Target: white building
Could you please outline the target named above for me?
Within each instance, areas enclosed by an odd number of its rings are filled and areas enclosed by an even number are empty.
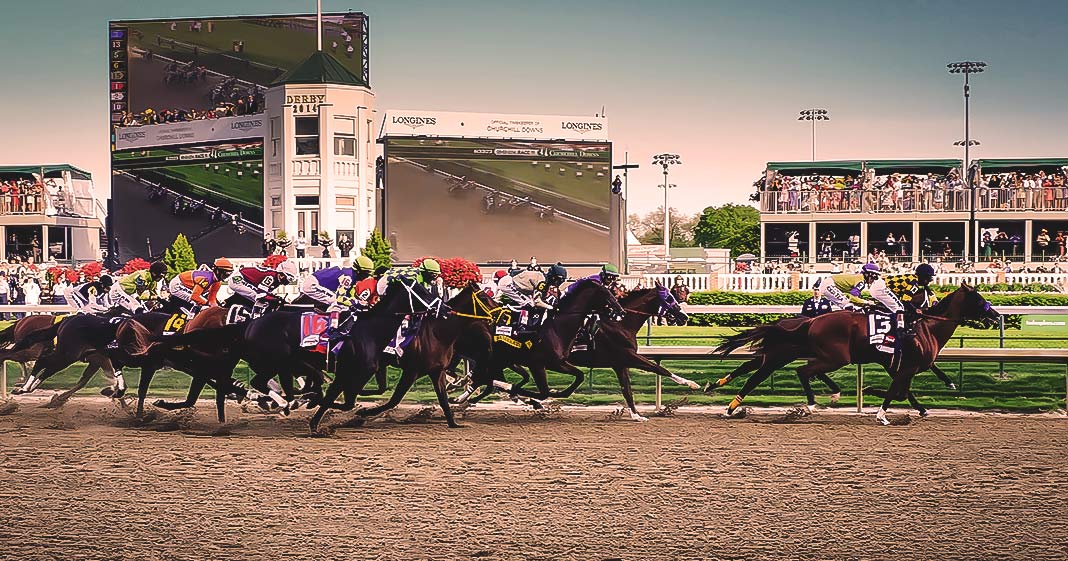
[[[95,197],[91,174],[68,164],[52,165],[0,166],[0,182],[4,185],[0,196],[0,260],[27,259],[35,263],[54,262],[70,264],[100,260],[100,240],[105,212]]]
[[[375,97],[370,87],[329,53],[316,52],[272,85],[265,97],[268,128],[264,141],[264,229],[276,235],[283,230],[291,240],[303,231],[311,249],[318,232],[326,232],[336,244],[346,236],[357,250],[363,246],[376,223],[375,168],[375,151],[372,135]]]

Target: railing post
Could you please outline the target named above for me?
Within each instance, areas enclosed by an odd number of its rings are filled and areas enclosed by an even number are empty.
[[[655,375],[655,410],[660,412],[662,405],[662,377],[659,375]],[[659,367],[661,361],[658,358],[656,362]]]
[[[0,399],[6,399],[7,395],[7,361],[5,360],[0,368]]]
[[[1004,348],[1005,342],[1004,338],[1005,332],[1004,315],[999,315],[999,348]],[[1004,366],[1004,362],[999,362],[999,377],[1005,377]]]
[[[863,390],[864,368],[863,364],[857,364],[857,376],[856,395],[857,403],[856,407],[857,413],[863,413]]]

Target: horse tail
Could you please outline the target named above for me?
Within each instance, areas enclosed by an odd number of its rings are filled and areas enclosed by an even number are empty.
[[[63,320],[55,323],[45,329],[31,333],[22,339],[16,342],[9,352],[13,353],[30,348],[38,344],[50,341],[57,337],[59,329],[64,324]]]
[[[728,337],[712,353],[716,355],[724,356],[748,344],[754,353],[766,353],[770,344],[801,350],[805,349],[809,322],[799,323],[792,318],[769,324],[761,325]]]

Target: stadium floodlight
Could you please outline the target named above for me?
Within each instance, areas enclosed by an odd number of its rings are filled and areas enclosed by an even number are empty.
[[[980,61],[963,61],[946,64],[950,74],[964,74],[964,83],[963,90],[965,106],[965,137],[961,143],[965,150],[965,154],[963,166],[965,187],[971,191],[970,214],[969,227],[970,231],[972,251],[971,255],[973,260],[978,255],[979,239],[978,225],[975,217],[976,201],[976,193],[971,177],[970,148],[973,144],[970,138],[970,75],[984,72],[988,63]]]
[[[681,159],[678,154],[663,153],[653,156],[653,165],[659,165],[663,167],[664,182],[662,186],[664,190],[664,234],[665,257],[669,269],[671,236],[670,238],[669,199],[668,195],[669,189],[676,186],[668,183],[669,166],[674,165],[682,165]]]
[[[830,119],[828,110],[820,108],[811,108],[799,111],[799,121],[811,121],[812,141],[812,161],[815,161],[815,156],[816,152],[815,147],[816,146],[815,125],[817,121],[829,121]]]

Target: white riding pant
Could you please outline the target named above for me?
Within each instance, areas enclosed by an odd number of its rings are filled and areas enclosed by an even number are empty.
[[[878,279],[869,286],[869,292],[874,299],[881,303],[891,312],[896,313],[904,310],[904,306],[898,297],[886,287],[886,282],[882,279]]]
[[[834,306],[840,309],[853,308],[853,304],[847,295],[840,290],[834,282],[832,278],[828,276],[823,278],[820,282],[819,288],[821,297],[825,298]]]
[[[197,305],[192,299],[193,291],[182,283],[179,276],[175,276],[168,285],[168,294],[192,305]]]
[[[299,289],[301,294],[310,298],[330,308],[337,308],[337,297],[336,293],[322,286],[314,275],[308,275],[302,282]]]

